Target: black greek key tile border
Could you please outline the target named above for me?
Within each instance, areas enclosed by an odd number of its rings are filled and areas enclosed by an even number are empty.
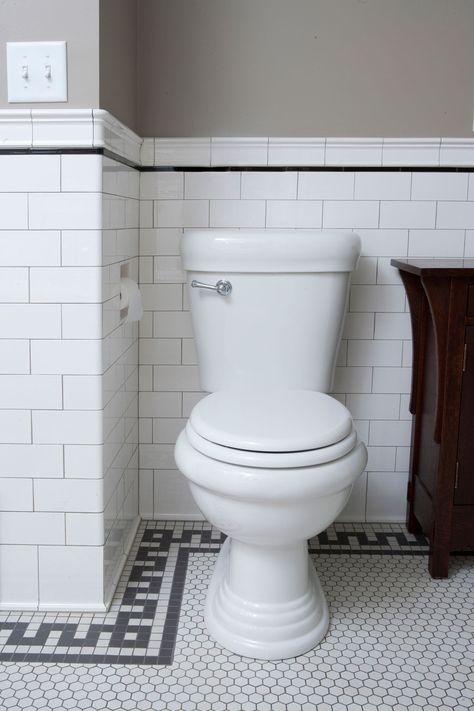
[[[71,614],[34,612],[30,613],[0,613],[0,662],[41,662],[95,664],[129,664],[172,665],[189,558],[191,554],[200,552],[217,553],[226,537],[207,523],[150,521],[141,523],[131,554],[131,564],[126,566],[116,596],[108,613]],[[336,524],[310,541],[309,550],[312,555],[427,555],[428,543],[424,536],[407,534],[400,524]]]

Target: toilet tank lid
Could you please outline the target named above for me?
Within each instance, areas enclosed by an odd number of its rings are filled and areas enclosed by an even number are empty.
[[[348,436],[352,430],[352,418],[346,407],[330,396],[320,392],[300,390],[263,390],[235,391],[229,390],[212,393],[199,402],[193,409],[190,416],[190,425],[201,437],[216,444],[237,449],[258,452],[299,452],[318,449],[332,445]]]
[[[215,229],[195,229],[185,231],[181,244],[181,251],[184,269],[188,271],[261,272],[350,272],[356,267],[361,248],[361,242],[358,234],[347,232],[331,232],[312,230],[260,230]]]

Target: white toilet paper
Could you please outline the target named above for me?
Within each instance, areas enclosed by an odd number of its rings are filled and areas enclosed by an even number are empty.
[[[123,314],[124,320],[128,322],[139,321],[141,318],[143,313],[141,293],[137,284],[135,281],[129,278],[122,278],[120,281],[120,308],[121,312],[125,310],[128,311]]]

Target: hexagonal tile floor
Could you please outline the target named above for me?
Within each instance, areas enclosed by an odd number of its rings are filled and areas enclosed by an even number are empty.
[[[201,615],[208,583],[215,560],[219,534],[203,524],[160,524],[155,521],[142,529],[141,536],[147,531],[149,549],[154,549],[159,531],[168,531],[169,555],[174,556],[174,576],[159,592],[167,597],[172,625],[177,626],[175,651],[162,666],[150,664],[92,664],[9,662],[0,667],[0,709],[93,709],[189,711],[424,711],[474,708],[474,557],[453,556],[448,580],[432,580],[427,573],[426,542],[406,534],[400,525],[337,525],[311,543],[314,559],[331,608],[331,624],[327,636],[317,648],[299,657],[279,662],[259,662],[229,653],[208,638]],[[133,563],[128,571],[129,581],[138,575]]]

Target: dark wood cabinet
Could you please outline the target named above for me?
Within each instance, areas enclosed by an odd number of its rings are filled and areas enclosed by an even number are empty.
[[[413,369],[410,408],[413,417],[412,440],[408,489],[407,528],[414,533],[422,531],[430,540],[429,573],[436,578],[447,577],[450,552],[474,546],[474,260],[394,260],[390,263],[399,269],[409,302],[413,339]]]

